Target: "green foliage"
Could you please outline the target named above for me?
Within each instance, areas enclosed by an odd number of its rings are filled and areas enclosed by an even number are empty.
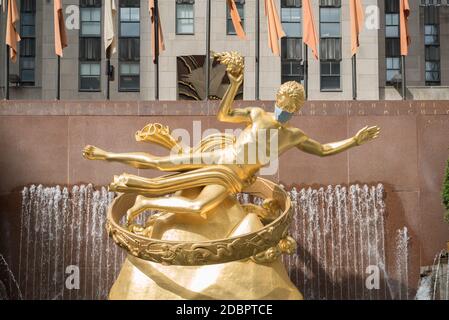
[[[445,219],[449,224],[449,161],[448,159],[443,186],[442,196],[443,200],[443,204],[446,209]]]

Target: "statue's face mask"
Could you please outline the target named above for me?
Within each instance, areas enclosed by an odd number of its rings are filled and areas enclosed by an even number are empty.
[[[275,113],[274,111],[275,118],[278,122],[282,123],[286,123],[287,122],[292,118],[293,114],[286,111],[285,111],[276,105],[275,108]]]

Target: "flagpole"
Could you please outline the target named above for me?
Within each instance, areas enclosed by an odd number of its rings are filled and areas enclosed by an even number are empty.
[[[155,69],[155,100],[158,101],[159,99],[159,15],[158,4],[158,0],[154,0],[154,40],[153,38],[155,49],[155,55],[154,59]]]
[[[9,62],[9,47],[10,46],[6,45],[6,59],[5,78],[5,99],[8,100],[10,99],[9,88],[9,71],[10,67]]]
[[[5,65],[6,65],[5,70],[5,99],[8,100],[10,99],[9,86],[9,71],[10,67],[9,62],[10,64],[9,57],[9,47],[6,43],[5,48],[6,46]],[[8,13],[8,0],[6,0],[5,3],[6,9],[5,7],[6,12],[5,27],[5,35],[6,33],[7,25],[8,21],[7,17]]]
[[[303,44],[304,54],[303,62],[304,70],[304,83],[305,97],[307,100],[308,96],[308,57],[308,46],[305,44]]]
[[[406,71],[405,64],[406,62],[405,55],[402,55],[401,59],[402,59],[401,63],[402,87],[402,99],[405,100],[407,99],[406,94]]]
[[[57,94],[56,99],[59,100],[60,100],[60,90],[61,76],[60,72],[61,68],[61,58],[58,54],[57,59]]]
[[[205,71],[206,88],[205,93],[205,100],[208,100],[210,92],[209,93],[210,87],[210,58],[211,58],[210,54],[211,28],[211,0],[207,0],[206,15],[206,53],[205,64],[207,64]]]
[[[110,100],[110,75],[111,63],[110,58],[107,58],[107,65],[106,69],[107,81],[107,96],[107,100]]]
[[[353,100],[357,100],[357,62],[357,58],[355,53],[352,57],[352,89],[353,93],[352,96]]]
[[[256,0],[256,41],[255,56],[256,54],[255,61],[255,100],[259,100],[259,96],[260,96],[259,92],[260,88],[259,89],[260,73],[260,67],[259,63],[260,57],[260,4],[259,0]]]

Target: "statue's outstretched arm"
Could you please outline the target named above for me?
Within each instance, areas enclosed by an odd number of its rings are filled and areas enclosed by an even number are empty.
[[[345,151],[353,147],[362,145],[367,142],[375,139],[379,137],[380,132],[380,128],[376,126],[371,127],[366,127],[361,130],[353,137],[342,141],[325,144],[322,144],[310,138],[304,139],[296,146],[301,150],[308,153],[322,157],[325,157],[335,155]]]
[[[139,169],[153,169],[166,172],[172,172],[190,170],[196,169],[205,166],[202,160],[203,154],[190,154],[172,155],[161,157],[155,156],[148,153],[141,152],[127,153],[115,153],[106,151],[94,146],[86,146],[83,151],[84,158],[90,160],[100,160],[123,163]]]

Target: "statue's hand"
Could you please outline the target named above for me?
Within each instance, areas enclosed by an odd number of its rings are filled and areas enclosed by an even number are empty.
[[[232,51],[230,52],[214,53],[214,57],[222,64],[226,65],[226,69],[229,78],[231,82],[238,83],[243,81],[244,65],[244,58],[238,52]]]
[[[375,139],[379,137],[380,133],[380,129],[378,126],[374,126],[370,127],[366,126],[357,133],[354,138],[358,146]]]
[[[231,73],[228,72],[228,77],[231,83],[237,84],[241,84],[243,81],[243,74],[239,75],[241,76],[236,77]]]
[[[94,146],[89,146],[86,146],[83,151],[83,157],[88,160],[105,160],[107,157],[107,152],[106,152],[103,150]]]

